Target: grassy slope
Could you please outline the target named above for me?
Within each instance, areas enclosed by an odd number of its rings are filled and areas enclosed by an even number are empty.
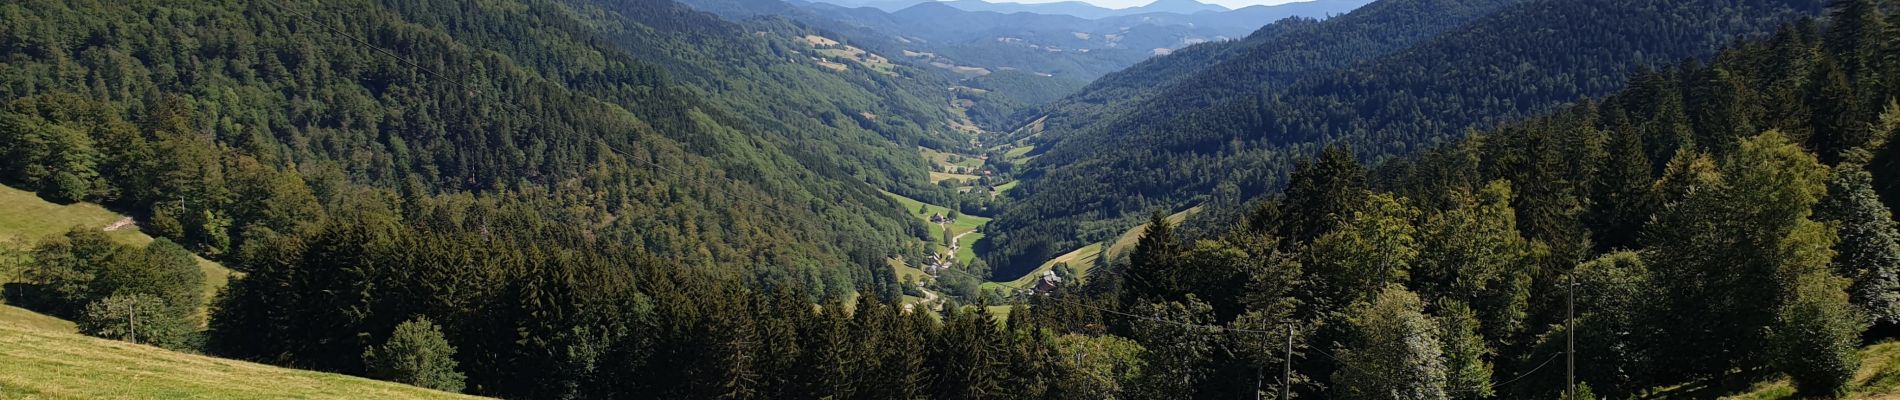
[[[909,213],[920,220],[925,222],[929,228],[933,239],[932,244],[933,248],[939,248],[946,244],[941,241],[944,234],[942,227],[936,224],[928,223],[930,215],[935,214],[948,215],[949,209],[945,207],[930,204],[889,192],[883,192],[889,197],[895,200]],[[992,219],[980,217],[964,215],[949,225],[950,235],[954,236],[973,231],[990,221]],[[976,259],[972,245],[983,237],[983,233],[970,233],[961,239],[961,243],[965,244],[958,249],[957,257],[961,262],[968,263]],[[920,208],[925,211],[919,213]]]
[[[933,183],[938,183],[946,180],[955,179],[959,182],[966,185],[976,181],[979,177],[967,174],[954,174],[933,171],[929,173],[929,180]]]
[[[1044,271],[1051,270],[1057,263],[1066,263],[1077,270],[1078,274],[1086,277],[1097,258],[1104,255],[1102,246],[1099,242],[1058,256],[1046,261],[1030,272],[1012,281],[1000,283],[986,283],[985,288],[1024,287],[1042,275]],[[1106,254],[1111,257],[1131,251],[1145,231],[1147,224],[1142,224],[1125,232],[1112,242]],[[1178,224],[1190,216],[1201,211],[1201,207],[1195,207],[1166,217],[1171,223]]]
[[[76,226],[103,228],[126,217],[89,202],[61,205],[42,200],[36,194],[6,186],[0,186],[0,243],[30,244],[48,236],[61,234]],[[211,299],[228,281],[232,271],[220,265],[198,257],[197,262],[206,275],[206,300]],[[135,229],[128,228],[107,233],[121,243],[142,246],[152,242],[153,238]],[[0,276],[0,280],[10,280],[11,276]]]
[[[73,322],[33,312],[33,311],[6,305],[0,305],[0,324],[14,324],[24,328],[57,333],[77,333],[78,329]]]
[[[100,339],[23,324],[20,319],[47,318],[18,315],[24,310],[0,309],[0,399],[124,399],[149,398],[240,399],[264,398],[405,399],[444,399],[473,397],[343,375],[297,370],[176,352],[118,341]]]
[[[940,168],[945,167],[961,167],[970,170],[976,170],[984,165],[984,160],[974,157],[963,157],[962,161],[958,162],[951,162],[950,160],[955,154],[936,151],[928,148],[920,148],[922,156]]]
[[[1027,160],[1027,154],[1035,150],[1036,147],[1032,145],[1026,145],[1010,149],[1002,156],[1007,160],[1015,162],[1023,161]]]
[[[1021,180],[1015,180],[1001,185],[997,185],[995,188],[996,193],[1003,194],[1019,186]]]
[[[1856,373],[1848,394],[1842,398],[1859,399],[1900,399],[1900,342],[1890,341],[1863,348],[1861,352],[1862,364]],[[1736,393],[1719,393],[1720,389],[1706,387],[1692,388],[1682,387],[1666,388],[1649,397],[1660,399],[1686,399],[1715,398],[1745,400],[1764,400],[1797,399],[1789,379],[1781,378],[1760,383]]]

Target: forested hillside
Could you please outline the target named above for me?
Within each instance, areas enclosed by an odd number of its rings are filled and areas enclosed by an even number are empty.
[[[1090,136],[1143,124],[1166,123],[1171,117],[1260,91],[1272,91],[1311,74],[1325,73],[1410,47],[1522,0],[1405,0],[1377,2],[1325,21],[1291,18],[1266,26],[1239,41],[1209,43],[1190,47],[1164,57],[1157,57],[1105,77],[1046,111],[1054,132],[1046,141],[1053,143],[1065,136]]]
[[[1793,390],[1779,395],[1812,398],[1890,396],[1895,388],[1865,373],[1856,347],[1893,338],[1899,252],[1891,209],[1899,200],[1878,194],[1896,177],[1892,136],[1900,131],[1896,18],[1880,13],[1872,1],[1842,0],[1827,25],[1805,20],[1785,25],[1773,36],[1733,47],[1710,61],[1634,73],[1626,90],[1436,147],[1420,156],[1367,170],[1342,146],[1299,164],[1284,195],[1252,206],[1246,216],[1183,232],[1156,215],[1128,261],[1098,267],[1071,298],[1058,292],[1030,309],[1034,320],[1074,331],[1100,327],[1145,346],[1143,371],[1168,371],[1166,380],[1142,381],[1183,397],[1234,398],[1281,383],[1270,371],[1286,358],[1278,343],[1294,342],[1292,392],[1335,398],[1553,398],[1564,390],[1564,351],[1574,331],[1577,379],[1593,398],[1712,398],[1746,390],[1753,382],[1786,378]],[[1567,298],[1574,289],[1575,330],[1566,326]],[[1716,76],[1724,91],[1706,89]]]
[[[1365,160],[1413,153],[1434,143],[1457,137],[1467,129],[1488,127],[1586,96],[1601,95],[1622,86],[1622,77],[1640,66],[1673,63],[1685,57],[1705,57],[1736,36],[1759,35],[1797,16],[1818,14],[1822,1],[1670,1],[1585,0],[1516,2],[1413,46],[1339,70],[1299,77],[1281,89],[1255,86],[1256,74],[1219,75],[1203,87],[1256,88],[1250,92],[1204,104],[1180,99],[1138,109],[1160,109],[1180,103],[1190,106],[1169,116],[1127,110],[1132,115],[1159,118],[1126,120],[1066,133],[1046,132],[1035,142],[1038,148],[1052,148],[1028,166],[1017,202],[995,221],[995,249],[989,257],[992,265],[1020,267],[1107,236],[1150,210],[1209,200],[1235,202],[1281,189],[1293,162],[1327,144],[1350,145]],[[1209,68],[1219,72],[1224,65],[1249,62],[1245,56]],[[1360,12],[1392,5],[1382,2]],[[1329,52],[1355,52],[1348,47]]]
[[[323,225],[322,212],[356,200],[397,203],[436,196],[533,203],[545,219],[583,229],[594,240],[638,244],[660,255],[748,276],[819,283],[836,293],[871,285],[867,271],[895,252],[902,238],[922,231],[866,181],[902,191],[924,179],[925,167],[914,155],[917,144],[943,143],[944,114],[875,72],[833,76],[795,56],[771,53],[782,41],[761,39],[672,3],[618,3],[626,13],[602,14],[587,4],[407,2],[322,3],[135,2],[114,4],[27,2],[6,6],[4,93],[9,133],[8,179],[58,200],[96,200],[147,218],[156,232],[213,257],[237,256],[256,233],[289,234]],[[676,66],[749,59],[755,67],[715,73]],[[631,28],[651,33],[645,42],[619,41],[614,33]],[[658,15],[645,26],[632,10]],[[700,48],[690,40],[726,46]]]

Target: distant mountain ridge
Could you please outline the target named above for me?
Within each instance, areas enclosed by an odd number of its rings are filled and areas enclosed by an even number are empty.
[[[1199,43],[1224,41],[1244,37],[1266,25],[1289,18],[1322,18],[1341,14],[1371,2],[1367,0],[1319,0],[1275,6],[1255,6],[1223,11],[1208,11],[1219,7],[1188,0],[1173,0],[1122,10],[1141,13],[1096,19],[1070,15],[1028,12],[972,11],[961,8],[973,4],[1008,4],[967,0],[921,3],[890,12],[871,7],[852,8],[828,3],[791,0],[792,4],[818,17],[880,33],[896,40],[907,54],[929,54],[913,61],[943,65],[977,67],[990,70],[1017,69],[1087,81],[1134,64],[1148,58]],[[1150,11],[1205,9],[1191,14]],[[688,0],[688,4],[704,4],[714,0]]]
[[[887,12],[892,12],[929,3],[948,5],[961,10],[974,12],[1023,13],[1070,16],[1087,19],[1098,19],[1153,14],[1177,14],[1181,16],[1191,16],[1247,10],[1236,15],[1260,16],[1279,16],[1255,22],[1254,28],[1288,16],[1320,17],[1348,12],[1371,0],[1308,0],[1272,5],[1257,5],[1235,8],[1192,0],[1157,0],[1140,6],[1121,8],[1107,8],[1080,1],[1063,1],[1040,3],[976,0],[815,0],[821,3],[847,8],[872,8]]]

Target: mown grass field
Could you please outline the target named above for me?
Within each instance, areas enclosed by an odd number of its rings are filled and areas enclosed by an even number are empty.
[[[12,308],[0,310],[0,399],[150,399],[167,398],[218,399],[298,398],[309,399],[461,399],[474,397],[343,375],[281,368],[259,364],[181,353],[125,342],[93,338],[57,329],[46,329],[46,317]]]
[[[995,186],[995,192],[998,194],[1005,194],[1011,190],[1019,186],[1021,182],[1020,180],[1015,180],[1004,184]]]
[[[960,184],[967,185],[974,183],[979,177],[967,174],[956,174],[932,171],[929,175],[930,182],[935,183],[939,183],[944,181],[953,179],[957,180]]]
[[[1842,398],[1853,399],[1900,399],[1900,342],[1890,341],[1866,347],[1861,350],[1862,363],[1856,374],[1847,394]],[[1698,387],[1680,387],[1666,388],[1647,397],[1658,399],[1693,399],[1716,398],[1738,400],[1773,400],[1798,399],[1790,381],[1784,377],[1757,384],[1739,392],[1723,393],[1720,388]]]
[[[1131,250],[1145,232],[1148,225],[1144,223],[1130,229],[1119,236],[1104,252],[1102,243],[1089,245],[1055,257],[1041,264],[1035,269],[1012,281],[996,283],[986,283],[984,287],[990,289],[1003,289],[1007,287],[1025,287],[1058,264],[1066,263],[1075,269],[1077,273],[1083,277],[1087,276],[1098,258],[1104,256],[1113,257]],[[1200,211],[1200,206],[1167,216],[1167,220],[1175,224]]]
[[[1121,235],[1113,242],[1107,250],[1107,254],[1111,257],[1132,250],[1145,232],[1148,224],[1144,223],[1133,228]],[[1201,211],[1201,207],[1197,206],[1174,214],[1169,215],[1166,219],[1171,224],[1178,225],[1188,217]]]
[[[94,204],[80,203],[61,205],[43,200],[34,193],[0,185],[0,245],[12,246],[23,249],[48,236],[62,234],[76,226],[101,229],[126,217]],[[205,298],[209,301],[229,281],[232,271],[219,264],[197,257],[198,264],[206,276]],[[143,246],[152,242],[154,238],[132,227],[108,232],[110,237],[122,243],[138,246]],[[10,281],[15,277],[11,271],[0,271],[0,281]]]
[[[1014,161],[1026,160],[1029,153],[1033,152],[1037,148],[1034,146],[1026,145],[1013,148],[1004,153],[1004,159]]]
[[[0,323],[12,323],[24,328],[32,329],[41,331],[61,333],[78,333],[77,327],[73,322],[37,313],[30,310],[6,305],[0,305]]]
[[[965,168],[972,171],[977,170],[984,165],[984,160],[980,158],[963,156],[959,156],[951,153],[940,152],[927,148],[920,147],[920,152],[925,159],[940,167],[958,167]],[[951,160],[960,158],[960,162]]]

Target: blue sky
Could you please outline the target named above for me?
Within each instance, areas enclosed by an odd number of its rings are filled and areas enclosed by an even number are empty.
[[[1269,5],[1296,2],[1301,0],[1196,0],[1205,3],[1217,4],[1231,8],[1236,8],[1254,5]],[[1154,0],[1075,0],[1109,8],[1124,8],[1138,6],[1150,3]],[[1057,2],[1066,0],[987,0],[993,2],[1040,3]]]

